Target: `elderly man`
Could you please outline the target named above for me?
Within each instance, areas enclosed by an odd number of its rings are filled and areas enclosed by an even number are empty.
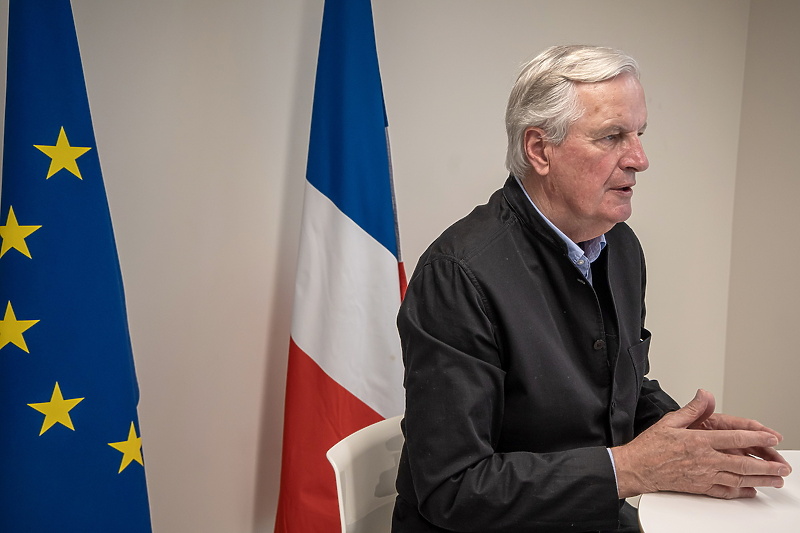
[[[682,410],[654,381],[647,378],[650,334],[644,327],[645,263],[638,240],[627,224],[637,172],[645,171],[649,164],[639,139],[647,125],[647,110],[636,61],[617,51],[600,47],[569,46],[550,48],[526,65],[511,92],[506,117],[508,140],[507,166],[512,176],[487,202],[444,232],[422,256],[413,275],[398,318],[405,365],[406,410],[403,425],[406,440],[399,468],[393,526],[395,533],[447,532],[638,531],[635,512],[623,498],[657,490],[694,492],[727,498],[754,496],[756,486],[781,486],[790,468],[774,449],[781,435],[757,422],[714,413],[714,398],[703,390]]]

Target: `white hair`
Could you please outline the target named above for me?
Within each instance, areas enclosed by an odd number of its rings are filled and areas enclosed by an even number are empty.
[[[581,45],[552,46],[523,66],[511,92],[506,111],[506,128],[508,139],[506,166],[510,173],[520,178],[526,177],[531,168],[524,146],[525,131],[530,127],[543,128],[547,140],[557,145],[563,142],[571,125],[582,115],[583,111],[579,104],[575,87],[577,83],[595,83],[611,79],[623,73],[629,73],[639,79],[640,73],[637,62],[625,53],[610,48]]]

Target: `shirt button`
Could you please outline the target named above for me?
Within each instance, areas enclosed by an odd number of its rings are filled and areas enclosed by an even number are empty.
[[[593,347],[596,350],[601,350],[605,348],[606,344],[604,340],[600,339],[599,339],[594,342]]]

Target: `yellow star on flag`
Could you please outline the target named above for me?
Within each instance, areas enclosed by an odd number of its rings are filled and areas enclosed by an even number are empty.
[[[44,414],[45,418],[39,436],[43,434],[57,423],[59,423],[74,431],[74,427],[68,412],[85,398],[64,399],[58,383],[56,382],[51,398],[49,402],[27,404],[32,408]]]
[[[30,252],[24,239],[43,226],[26,225],[22,226],[18,223],[13,207],[9,207],[9,211],[5,227],[0,225],[0,238],[2,238],[2,245],[0,248],[0,257],[10,250],[15,249],[27,257],[31,258]]]
[[[123,453],[120,469],[117,473],[121,473],[132,461],[136,461],[143,466],[143,460],[141,448],[142,446],[142,438],[137,436],[134,424],[135,423],[131,422],[130,428],[127,440],[114,443],[108,443],[108,445]]]
[[[48,173],[47,180],[62,169],[66,169],[81,180],[82,178],[76,160],[92,148],[88,147],[74,147],[70,145],[63,127],[62,126],[55,146],[39,145],[33,145],[52,159]]]
[[[30,354],[26,343],[22,334],[31,327],[40,321],[38,320],[17,320],[11,303],[9,300],[4,317],[0,322],[0,349],[4,348],[7,344],[11,343]]]

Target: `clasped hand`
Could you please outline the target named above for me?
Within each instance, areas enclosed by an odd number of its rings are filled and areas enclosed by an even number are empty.
[[[694,493],[729,499],[756,496],[756,487],[783,487],[783,478],[792,471],[787,462],[774,448],[783,438],[779,433],[753,420],[714,413],[715,401],[711,393],[700,389],[694,399],[681,409],[668,414],[629,443],[612,449],[616,469],[620,499],[649,492],[666,491]]]

